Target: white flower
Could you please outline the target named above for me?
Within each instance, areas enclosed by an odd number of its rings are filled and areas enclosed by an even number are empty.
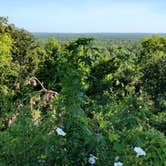
[[[123,163],[119,162],[114,162],[114,166],[123,166]]]
[[[90,156],[88,160],[89,163],[93,165],[94,163],[95,165],[95,163],[97,159],[98,158],[93,155],[91,153]]]
[[[134,150],[137,154],[137,156],[141,156],[144,155],[145,157],[146,153],[143,149],[139,147],[135,147]]]
[[[58,135],[65,136],[67,134],[60,128],[56,128],[56,131]]]

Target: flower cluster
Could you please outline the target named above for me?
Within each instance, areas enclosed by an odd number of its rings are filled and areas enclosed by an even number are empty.
[[[143,149],[139,147],[135,147],[134,150],[137,154],[137,158],[138,157],[143,155],[144,157],[146,154],[146,153]]]
[[[119,162],[114,162],[114,166],[123,166],[123,163]]]
[[[139,147],[135,147],[134,150],[137,154],[137,156],[145,156],[146,154],[146,153],[143,149]],[[89,163],[93,165],[94,164],[96,163],[97,157],[93,156],[95,155],[90,154],[90,156],[88,160]],[[123,163],[121,162],[116,161],[118,162],[114,162],[114,166],[123,166]]]
[[[145,156],[146,154],[146,153],[142,148],[138,147],[134,147],[134,151],[137,153],[137,157],[141,156]],[[88,160],[89,164],[94,165],[96,163],[97,157],[92,154],[90,154]],[[61,128],[57,127],[56,130],[56,132],[58,135],[65,136],[66,134]],[[121,162],[116,161],[115,163],[114,161],[114,166],[123,166],[123,163]]]
[[[91,154],[90,155],[90,156],[88,160],[88,162],[92,165],[96,163],[97,157]]]
[[[66,134],[62,129],[57,127],[56,130],[57,134],[63,136],[67,135]]]

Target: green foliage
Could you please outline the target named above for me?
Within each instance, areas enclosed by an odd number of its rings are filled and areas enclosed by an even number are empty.
[[[0,63],[1,61],[0,66],[0,76],[2,80],[5,76],[12,74],[12,59],[11,50],[12,40],[10,36],[8,34],[4,33],[5,34],[0,34]]]
[[[145,90],[153,101],[154,102],[155,112],[161,111],[165,109],[165,107],[163,108],[162,104],[166,99],[166,90],[165,86],[166,82],[166,71],[165,73],[166,65],[165,61],[166,59],[166,55],[165,57],[166,51],[166,38],[164,37],[160,37],[154,36],[153,38],[144,40],[142,43],[143,48],[142,55],[144,57],[142,61],[142,68],[141,70],[142,74],[142,78],[141,78],[143,85],[144,90]]]
[[[166,41],[165,37],[154,37],[142,40],[142,47],[139,45],[116,45],[114,44],[106,45],[105,48],[95,45],[93,38],[81,38],[63,45],[53,37],[42,43],[37,42],[30,32],[17,28],[13,25],[8,23],[6,18],[0,17],[0,126],[0,165],[21,165],[33,166],[40,165],[63,166],[78,165],[83,166],[90,165],[89,160],[90,155],[97,157],[94,164],[99,166],[104,165],[113,166],[115,161],[119,161],[128,166],[140,166],[145,165],[164,166],[166,159],[166,142],[165,115],[164,111],[166,107],[165,70],[165,65]],[[134,147],[140,147],[147,153],[141,157],[134,151]],[[60,134],[56,129],[60,129]]]

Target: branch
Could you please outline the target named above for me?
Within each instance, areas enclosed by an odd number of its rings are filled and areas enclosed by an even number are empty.
[[[35,80],[39,83],[42,88],[39,92],[44,92],[51,93],[57,95],[59,94],[55,91],[46,89],[43,84],[42,84],[38,78],[34,77],[33,77],[29,79],[31,80]]]

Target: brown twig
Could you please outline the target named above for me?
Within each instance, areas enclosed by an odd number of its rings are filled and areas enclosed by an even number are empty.
[[[39,83],[42,88],[39,92],[43,92],[50,93],[57,95],[59,94],[55,91],[46,89],[43,84],[42,84],[38,78],[34,77],[31,77],[33,78],[30,78],[30,80],[35,80]]]

